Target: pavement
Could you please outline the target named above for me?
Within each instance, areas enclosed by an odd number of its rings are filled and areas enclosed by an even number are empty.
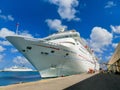
[[[0,90],[120,90],[120,75],[112,74],[102,73],[98,73],[90,74],[82,73],[84,74],[73,75],[65,77],[61,77],[49,79],[43,80],[32,82],[26,83],[22,83],[13,85],[5,86],[0,87]]]
[[[78,83],[64,89],[65,90],[120,90],[120,75],[113,74],[109,74],[102,73],[98,74],[92,77]]]
[[[99,73],[90,74],[84,73],[82,74],[72,75],[70,76],[62,77],[47,79],[38,81],[26,83],[15,84],[13,85],[4,86],[0,87],[0,90],[62,90],[66,88],[76,84],[76,83],[80,83],[79,82],[91,77]]]

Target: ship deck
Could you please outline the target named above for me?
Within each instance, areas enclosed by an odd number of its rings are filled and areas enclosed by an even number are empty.
[[[0,90],[120,90],[120,84],[119,86],[120,81],[120,77],[119,75],[111,74],[96,73],[92,74],[87,74],[83,73],[85,74],[74,75],[65,77],[61,77],[49,79],[42,80],[28,83],[23,83],[12,85],[0,87]]]

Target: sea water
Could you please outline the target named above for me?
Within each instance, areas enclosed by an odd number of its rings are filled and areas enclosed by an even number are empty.
[[[21,72],[22,71],[18,72],[0,72],[0,86],[4,86],[8,85],[21,83],[28,82],[36,81],[41,79],[41,78],[38,72],[36,71],[27,71]]]

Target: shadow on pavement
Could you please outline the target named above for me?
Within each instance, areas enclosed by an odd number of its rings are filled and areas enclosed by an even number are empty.
[[[65,90],[120,90],[120,75],[110,74],[105,74],[101,73],[99,74],[98,74],[94,76],[80,82],[74,85],[64,89]]]

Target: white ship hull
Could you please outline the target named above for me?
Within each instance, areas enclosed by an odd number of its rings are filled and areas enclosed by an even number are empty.
[[[25,56],[38,71],[40,71],[41,76],[44,77],[52,77],[69,75],[76,74],[84,72],[88,72],[90,70],[88,69],[99,70],[99,65],[97,61],[92,59],[94,58],[93,57],[89,55],[84,55],[78,50],[79,49],[74,47],[76,46],[66,45],[68,46],[64,45],[58,44],[51,42],[45,42],[41,40],[35,40],[24,37],[18,36],[8,36],[7,39],[8,40]]]

